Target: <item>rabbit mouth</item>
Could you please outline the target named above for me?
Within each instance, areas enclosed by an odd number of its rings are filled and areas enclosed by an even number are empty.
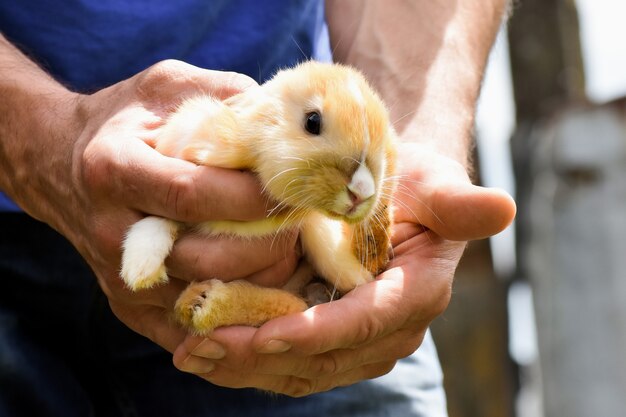
[[[363,201],[355,202],[351,202],[345,205],[342,209],[338,210],[337,209],[328,211],[329,216],[333,218],[337,218],[345,221],[349,223],[356,223],[361,221],[366,218],[371,210],[371,204],[369,204],[369,199]]]

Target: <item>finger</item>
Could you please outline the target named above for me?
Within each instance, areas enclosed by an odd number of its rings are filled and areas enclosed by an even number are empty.
[[[390,362],[382,362],[357,368],[345,373],[317,379],[310,379],[288,376],[249,374],[239,372],[216,365],[211,372],[198,375],[216,385],[232,388],[254,388],[298,398],[330,390],[337,387],[352,385],[363,380],[375,378],[386,374],[392,370],[395,365],[395,361]]]
[[[293,275],[297,268],[300,260],[300,256],[296,251],[288,255],[284,258],[271,265],[267,268],[253,273],[243,278],[246,280],[260,286],[280,288],[286,284]]]
[[[211,339],[193,340],[187,338],[183,344],[185,354],[183,367],[189,372],[201,373],[211,365],[218,365],[238,372],[250,374],[293,376],[310,379],[315,379],[345,373],[360,367],[381,362],[394,361],[412,354],[419,346],[425,332],[411,328],[395,332],[388,336],[357,349],[339,349],[316,355],[303,355],[290,351],[281,354],[265,355],[256,353],[251,347],[249,343],[232,343],[237,337],[226,337],[222,334],[212,335]]]
[[[253,345],[258,353],[275,353],[292,349],[296,352],[304,354],[317,354],[337,349],[358,347],[412,324],[426,328],[429,322],[442,312],[449,302],[453,274],[464,247],[463,243],[447,241],[430,232],[416,235],[407,242],[394,257],[387,270],[375,281],[355,288],[340,300],[316,306],[302,313],[278,318],[264,324],[254,336]]]
[[[88,178],[93,182],[92,188],[105,190],[115,198],[142,212],[169,218],[180,221],[197,222],[205,220],[251,220],[265,218],[268,208],[268,201],[261,193],[261,188],[255,175],[238,171],[196,165],[190,162],[164,156],[140,140],[122,140],[105,149],[100,148],[99,154],[89,158]]]
[[[209,237],[195,233],[188,233],[178,239],[167,261],[168,272],[173,275],[189,281],[201,281],[217,277],[223,280],[248,279],[262,285],[280,286],[289,278],[295,269],[297,261],[296,245],[297,235],[296,231],[291,231],[272,236],[261,238],[253,238]]]
[[[423,338],[423,331],[417,332],[413,329],[407,329],[392,333],[371,343],[355,349],[342,349],[332,350],[318,355],[302,356],[290,352],[273,355],[261,355],[256,362],[255,372],[260,374],[289,375],[310,379],[318,379],[347,373],[358,368],[383,362],[394,362],[411,354],[419,347]],[[234,360],[229,357],[225,360],[217,362],[222,366],[236,369],[240,364],[245,362]]]
[[[252,341],[255,351],[268,354],[277,353],[282,353],[289,350],[301,355],[312,355],[328,352],[336,349],[357,348],[398,328],[405,318],[398,315],[392,318],[387,317],[380,304],[376,305],[376,293],[380,285],[398,285],[392,282],[382,284],[378,282],[364,285],[358,287],[340,300],[316,306],[302,313],[278,318],[271,321],[262,326]],[[399,292],[398,288],[389,292]],[[336,319],[341,316],[341,320]]]
[[[363,380],[380,376],[389,372],[395,364],[395,360],[388,361],[382,360],[362,366],[351,368],[347,371],[328,374],[318,378],[307,378],[291,375],[278,375],[270,373],[263,374],[249,371],[249,367],[233,367],[225,366],[224,360],[212,360],[193,355],[190,351],[194,351],[201,342],[196,338],[190,346],[180,345],[174,353],[173,361],[176,367],[183,371],[196,374],[217,385],[232,388],[255,388],[291,396],[298,397],[329,390],[338,386],[346,386]],[[230,328],[225,332],[241,342],[251,337],[255,330],[251,328]],[[216,353],[214,342],[201,344]],[[234,355],[228,349],[225,358]],[[240,335],[232,335],[232,330]],[[192,340],[188,337],[186,342]]]
[[[170,318],[167,310],[159,307],[149,306],[137,306],[129,305],[112,300],[109,302],[111,309],[118,319],[134,331],[148,338],[165,349],[170,352],[174,352],[176,347],[180,345],[186,336],[186,332],[176,326]]]
[[[396,197],[396,211],[394,212],[396,220],[422,224],[443,237],[453,240],[472,240],[485,238],[500,232],[510,225],[515,215],[516,208],[513,199],[504,191],[497,189],[479,187],[468,183],[459,183],[440,184],[436,187],[423,187],[419,190],[414,190],[415,185],[407,186],[416,194],[398,193]],[[420,195],[419,204],[415,203],[415,195]]]
[[[176,367],[187,372],[196,373],[203,373],[202,369],[208,368],[208,364],[214,364],[214,360],[223,359],[228,353],[230,356],[232,351],[240,350],[245,346],[249,347],[254,334],[257,330],[256,328],[244,326],[231,326],[217,329],[208,337],[188,335],[177,348],[173,356],[173,361]]]
[[[511,223],[515,215],[516,208],[513,199],[503,190],[485,188],[472,185],[464,167],[452,159],[415,144],[402,143],[400,152],[398,184],[394,196],[394,220],[400,222],[410,222],[423,225],[450,240],[467,240],[480,239],[498,233]]]
[[[251,78],[241,73],[208,70],[200,68],[184,62],[175,60],[165,60],[154,65],[135,76],[132,80],[137,83],[137,89],[143,98],[161,103],[169,103],[176,102],[183,97],[204,94],[210,95],[219,99],[224,99],[259,85]]]

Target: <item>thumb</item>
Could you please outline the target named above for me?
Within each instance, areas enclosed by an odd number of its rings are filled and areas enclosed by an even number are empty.
[[[493,188],[485,188],[462,182],[442,185],[425,193],[422,204],[414,211],[415,217],[409,220],[425,226],[446,239],[461,241],[474,240],[488,237],[500,232],[510,225],[515,216],[516,206],[512,197],[502,190]]]
[[[502,190],[476,186],[471,183],[464,167],[450,158],[417,146],[403,145],[401,159],[399,181],[393,197],[394,215],[394,223],[406,222],[424,226],[446,239],[461,241],[481,239],[495,234],[503,230],[512,222],[516,212],[516,206],[512,197]]]
[[[357,287],[338,300],[317,305],[300,314],[294,314],[277,318],[266,323],[256,332],[252,342],[253,348],[259,353],[278,353],[290,350],[299,354],[314,355],[338,349],[354,349],[371,343],[410,324],[410,328],[415,328],[418,321],[426,325],[440,312],[439,301],[443,298],[447,299],[450,285],[450,274],[454,271],[454,267],[440,279],[442,262],[432,262],[431,253],[450,253],[447,249],[441,251],[413,252],[410,257],[419,267],[407,265],[401,262],[394,264],[374,281]],[[447,241],[444,245],[448,246],[452,242]]]
[[[258,353],[279,353],[289,350],[306,355],[314,355],[337,349],[355,348],[382,336],[387,332],[394,330],[406,320],[398,314],[390,315],[387,310],[393,300],[385,298],[385,303],[375,303],[378,286],[398,285],[398,283],[377,281],[375,286],[369,284],[358,287],[340,300],[315,306],[302,313],[277,318],[263,325],[256,333],[251,344]],[[386,293],[398,293],[397,289],[386,288]]]

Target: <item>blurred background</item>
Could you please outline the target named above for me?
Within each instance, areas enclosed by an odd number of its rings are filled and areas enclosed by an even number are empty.
[[[490,241],[471,242],[459,268],[449,309],[432,325],[444,371],[450,417],[609,417],[626,415],[626,1],[620,0],[517,0],[510,20],[501,32],[492,54],[481,96],[477,121],[477,167],[482,185],[503,187],[516,197],[519,213],[514,225]]]

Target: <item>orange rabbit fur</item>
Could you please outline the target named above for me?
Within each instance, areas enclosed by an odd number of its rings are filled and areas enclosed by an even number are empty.
[[[215,280],[192,283],[180,296],[174,309],[178,321],[196,334],[205,334],[220,326],[239,324],[257,326],[274,317],[302,311],[308,307],[298,294],[315,274],[343,293],[372,280],[388,263],[390,215],[389,200],[394,189],[395,135],[385,106],[360,73],[342,65],[308,62],[281,72],[258,88],[252,88],[223,102],[206,96],[197,97],[184,102],[168,121],[156,144],[156,149],[163,154],[192,161],[198,164],[253,171],[259,178],[265,190],[278,204],[275,215],[254,222],[212,221],[192,226],[207,235],[232,235],[252,238],[271,235],[287,228],[298,228],[305,257],[292,280],[284,289],[261,288],[241,281],[225,283]],[[189,226],[158,217],[147,217],[131,227],[125,240],[121,276],[131,290],[140,290],[168,281],[164,262],[180,230]]]

